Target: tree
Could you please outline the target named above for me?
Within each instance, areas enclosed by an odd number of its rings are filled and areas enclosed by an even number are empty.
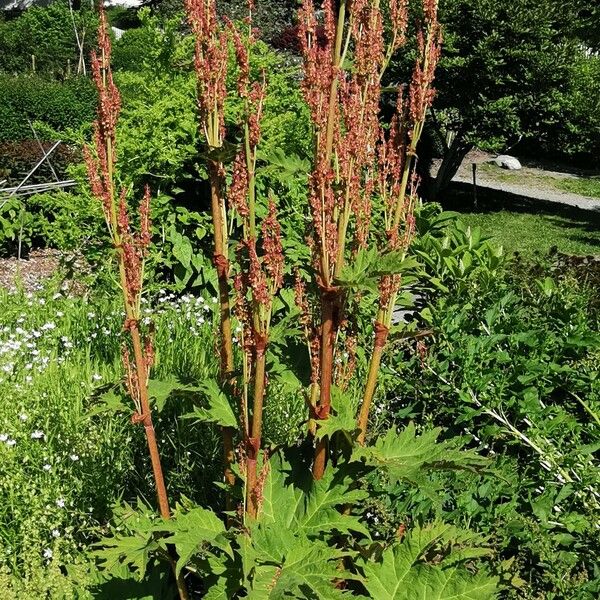
[[[494,151],[499,151],[536,131],[539,124],[560,109],[561,100],[570,80],[572,57],[578,50],[573,30],[573,5],[544,0],[534,3],[524,0],[501,2],[494,0],[440,0],[441,21],[444,29],[444,51],[436,77],[437,96],[430,112],[429,133],[442,149],[442,162],[437,176],[426,183],[425,192],[429,199],[437,199],[450,182],[468,151],[475,146]],[[401,79],[405,65],[397,65],[396,78]]]
[[[29,71],[35,66],[36,71],[45,75],[53,75],[66,74],[71,64],[72,72],[76,72],[81,55],[87,59],[94,41],[93,33],[97,24],[97,18],[94,12],[89,9],[87,4],[78,11],[71,12],[67,0],[53,2],[47,7],[33,6],[14,19],[0,22],[0,72],[19,73]],[[35,55],[34,63],[31,55]]]

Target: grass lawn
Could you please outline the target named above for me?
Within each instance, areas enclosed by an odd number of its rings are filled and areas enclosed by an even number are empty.
[[[600,177],[594,177],[590,178],[572,178],[560,180],[555,180],[556,186],[560,189],[577,194],[596,198],[600,198]]]
[[[555,245],[560,252],[579,255],[600,254],[600,224],[588,221],[556,215],[544,215],[505,211],[485,213],[463,213],[460,219],[473,226],[479,226],[484,234],[491,237],[495,242],[502,245],[508,254],[518,252],[528,257],[533,257],[535,253],[545,254]]]

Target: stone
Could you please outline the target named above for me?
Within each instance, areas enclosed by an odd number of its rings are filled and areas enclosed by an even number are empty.
[[[507,155],[498,155],[494,160],[495,164],[500,167],[505,169],[512,170],[520,170],[522,167],[518,159],[514,157]]]

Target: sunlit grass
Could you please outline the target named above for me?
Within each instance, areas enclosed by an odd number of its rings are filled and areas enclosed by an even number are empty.
[[[508,254],[518,252],[527,257],[532,258],[536,253],[545,255],[555,246],[560,252],[577,255],[600,254],[600,227],[597,222],[589,222],[577,219],[560,216],[522,213],[518,212],[501,211],[485,213],[466,213],[461,215],[461,219],[473,226],[479,226],[484,234],[491,237],[495,243],[502,245]]]

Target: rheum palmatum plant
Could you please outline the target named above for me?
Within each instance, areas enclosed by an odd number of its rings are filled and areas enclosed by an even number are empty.
[[[126,388],[135,408],[131,418],[133,423],[143,425],[150,456],[160,515],[164,519],[170,519],[171,513],[152,416],[148,388],[150,373],[154,356],[151,332],[142,330],[141,300],[143,285],[144,263],[151,237],[150,208],[150,189],[146,187],[143,198],[139,206],[139,232],[134,232],[130,222],[127,204],[128,189],[123,186],[119,191],[115,182],[116,148],[116,127],[120,110],[120,96],[113,79],[110,67],[111,46],[105,12],[100,8],[98,46],[99,54],[93,51],[91,60],[93,78],[98,91],[98,117],[94,124],[94,148],[84,147],[84,155],[92,194],[101,203],[109,235],[116,253],[125,314],[124,329],[128,334],[122,348],[123,363],[126,371]],[[180,598],[188,598],[183,578],[177,577]],[[170,549],[167,549],[167,557],[175,565]]]
[[[435,0],[426,0],[422,6],[422,26],[417,28],[417,59],[408,89],[399,88],[396,112],[388,129],[379,122],[382,76],[393,53],[406,42],[408,3],[402,0],[389,1],[391,42],[385,47],[380,1],[355,0],[351,3],[341,0],[337,14],[334,2],[323,2],[323,33],[317,37],[317,20],[313,2],[306,0],[300,13],[301,37],[305,62],[303,88],[306,100],[310,107],[315,137],[315,156],[309,182],[309,199],[312,221],[309,239],[313,253],[314,278],[320,302],[319,326],[320,338],[311,344],[319,350],[317,386],[313,388],[311,403],[312,418],[318,422],[328,419],[330,413],[336,347],[340,325],[345,321],[349,295],[362,284],[349,266],[367,262],[368,278],[379,287],[379,310],[373,325],[374,343],[358,420],[359,442],[364,444],[370,407],[400,285],[405,253],[413,233],[416,178],[414,170],[417,145],[433,93],[431,86],[440,51],[441,35]],[[328,453],[328,437],[322,436],[317,444],[313,468],[315,479],[322,477]],[[346,71],[343,64],[350,59],[353,67]]]
[[[437,469],[477,468],[483,461],[472,452],[461,450],[458,440],[438,441],[439,429],[418,434],[412,423],[399,433],[394,428],[365,446],[369,411],[403,273],[407,269],[406,250],[413,236],[417,181],[414,172],[417,144],[432,95],[431,86],[441,43],[436,1],[424,0],[418,7],[417,57],[411,82],[398,93],[396,114],[388,127],[380,122],[381,80],[390,57],[406,42],[409,12],[406,0],[387,0],[391,42],[385,45],[382,3],[378,0],[324,0],[321,19],[311,0],[305,0],[299,14],[304,63],[303,91],[313,119],[314,155],[308,179],[308,242],[313,254],[310,264],[285,265],[274,194],[260,192],[256,183],[261,136],[260,121],[269,87],[264,74],[252,82],[250,63],[253,40],[250,18],[242,28],[217,22],[215,0],[187,0],[186,9],[194,36],[200,131],[204,137],[212,201],[214,255],[221,305],[220,336],[221,371],[219,381],[199,383],[206,393],[194,416],[224,428],[225,486],[229,499],[241,498],[235,511],[231,500],[224,515],[186,501],[176,507],[173,519],[157,522],[128,509],[116,537],[106,541],[105,563],[143,579],[149,564],[172,546],[177,553],[176,575],[199,581],[193,586],[205,598],[337,598],[350,595],[374,598],[494,598],[497,585],[478,560],[490,552],[478,536],[438,522],[402,525],[386,545],[373,540],[361,506],[383,480],[403,494],[435,495],[435,485],[428,472]],[[269,448],[263,441],[263,417],[268,409],[268,350],[277,297],[285,285],[294,286],[301,314],[294,313],[308,335],[311,370],[305,443],[289,448]],[[228,44],[237,58],[238,93],[243,105],[239,130],[238,150],[231,166],[225,162],[225,77]],[[366,296],[377,298],[376,317],[364,336],[368,359],[366,383],[348,386],[353,359],[339,366],[345,349],[358,344],[361,300]],[[241,352],[233,352],[232,319],[239,320]],[[348,396],[360,389],[358,403]],[[296,272],[295,281],[286,281],[289,272]]]

